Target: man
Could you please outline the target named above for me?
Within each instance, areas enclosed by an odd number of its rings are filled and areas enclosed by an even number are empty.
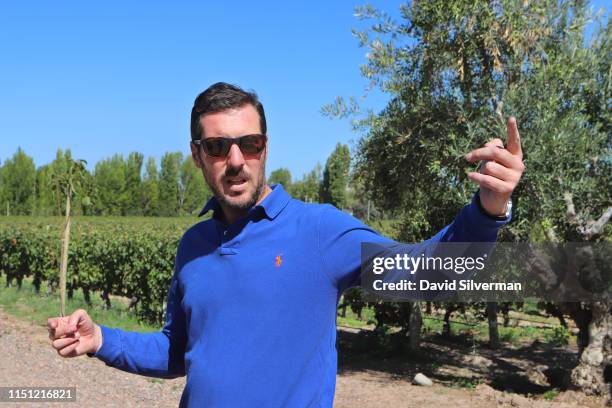
[[[95,324],[84,310],[78,310],[68,317],[49,319],[48,324],[53,347],[65,358],[86,354],[97,357],[110,366],[137,374],[165,378],[188,375],[180,406],[197,407],[331,407],[333,402],[337,364],[336,339],[336,306],[343,289],[359,284],[361,242],[389,243],[393,241],[378,234],[354,218],[329,205],[307,204],[291,198],[280,186],[265,185],[265,164],[268,152],[264,109],[255,94],[225,83],[216,83],[198,96],[192,109],[191,130],[193,159],[214,194],[201,213],[212,211],[213,217],[190,228],[180,242],[167,302],[166,323],[161,332],[144,334],[123,331]],[[468,161],[484,161],[480,172],[468,176],[480,185],[480,191],[450,224],[428,241],[491,242],[496,240],[498,228],[509,221],[508,200],[523,171],[521,148],[515,121],[511,119],[508,125],[508,147],[504,150],[502,140],[495,139],[465,156]]]

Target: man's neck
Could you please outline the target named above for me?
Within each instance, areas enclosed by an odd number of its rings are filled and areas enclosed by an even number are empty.
[[[230,225],[240,218],[244,216],[248,213],[249,209],[245,210],[236,210],[225,208],[222,205],[223,221],[226,225]],[[264,187],[260,196],[255,204],[255,206],[261,203],[270,193],[273,190],[266,184]]]

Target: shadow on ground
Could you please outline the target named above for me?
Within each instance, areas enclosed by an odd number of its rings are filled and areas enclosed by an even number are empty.
[[[568,346],[558,347],[536,341],[532,344],[521,346],[505,346],[497,350],[493,350],[483,343],[475,342],[465,337],[456,337],[449,339],[436,335],[425,338],[418,353],[408,349],[408,339],[400,334],[381,334],[370,331],[353,332],[338,330],[337,337],[337,345],[339,356],[339,373],[348,374],[352,372],[365,371],[383,372],[396,378],[411,381],[417,372],[423,373],[438,383],[455,387],[474,388],[479,384],[484,383],[500,391],[505,391],[528,395],[539,395],[553,389],[564,390],[569,387],[569,376],[571,369],[577,365],[577,348]]]

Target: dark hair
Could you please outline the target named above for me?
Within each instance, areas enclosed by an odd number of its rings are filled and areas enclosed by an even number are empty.
[[[266,134],[267,128],[264,109],[255,92],[247,92],[237,86],[222,82],[219,82],[212,85],[199,95],[195,100],[191,115],[191,140],[200,140],[203,134],[203,130],[200,119],[204,114],[220,112],[234,108],[242,107],[248,104],[252,105],[258,112],[260,119],[260,126],[262,134]]]

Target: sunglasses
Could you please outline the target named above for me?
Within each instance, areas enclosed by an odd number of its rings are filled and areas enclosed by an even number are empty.
[[[211,138],[206,138],[202,140],[194,140],[192,141],[195,145],[200,146],[208,156],[215,157],[226,157],[228,154],[233,144],[237,144],[241,152],[245,155],[254,155],[262,152],[265,147],[267,140],[267,136],[260,134],[253,134],[251,135],[247,135],[236,138],[215,137]]]

